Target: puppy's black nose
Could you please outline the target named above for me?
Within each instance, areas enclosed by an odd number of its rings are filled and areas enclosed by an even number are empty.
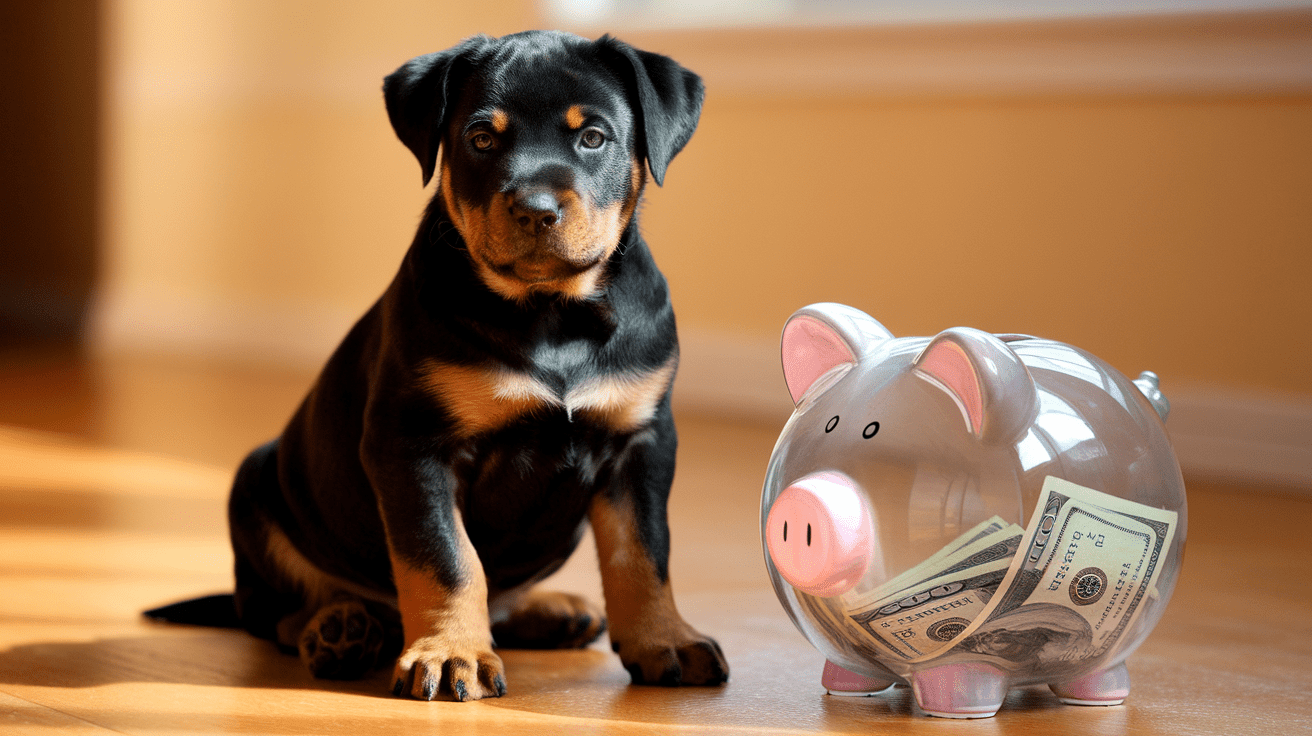
[[[513,195],[510,206],[510,213],[521,229],[530,234],[538,234],[557,225],[562,215],[560,202],[553,191],[543,188],[535,188],[520,191]]]

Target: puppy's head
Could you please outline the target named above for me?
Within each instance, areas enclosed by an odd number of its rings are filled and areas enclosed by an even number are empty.
[[[537,290],[584,298],[598,290],[606,264],[631,220],[645,184],[647,169],[659,185],[669,162],[689,140],[698,121],[703,95],[701,79],[665,56],[640,51],[607,36],[595,41],[560,32],[528,32],[499,38],[474,37],[449,50],[412,59],[385,80],[384,91],[389,117],[398,136],[420,160],[425,184],[439,171],[438,197],[463,238],[477,273],[488,287],[508,298],[521,300]]]

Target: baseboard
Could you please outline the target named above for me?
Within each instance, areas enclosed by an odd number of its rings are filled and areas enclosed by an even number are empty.
[[[92,313],[92,348],[103,351],[148,351],[227,359],[257,360],[313,370],[319,367],[359,315],[334,307],[289,309],[284,305],[235,305],[211,303],[175,294],[154,294],[147,298],[101,298]],[[1186,475],[1276,485],[1312,494],[1312,397],[1276,396],[1221,387],[1193,386],[1170,387],[1166,390],[1173,407],[1168,426],[1181,465]],[[793,409],[782,377],[777,340],[685,326],[681,331],[681,361],[673,399],[677,408],[781,426]]]

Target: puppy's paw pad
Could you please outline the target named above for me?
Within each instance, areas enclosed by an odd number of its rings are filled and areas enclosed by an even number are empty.
[[[310,620],[302,631],[298,644],[300,658],[317,679],[359,679],[377,666],[385,638],[384,626],[367,611],[362,603],[351,600],[331,603],[320,609]]]
[[[492,626],[492,633],[498,647],[517,649],[557,649],[586,647],[606,631],[607,623],[604,611],[598,606],[579,596],[566,593],[532,591],[505,621]]]

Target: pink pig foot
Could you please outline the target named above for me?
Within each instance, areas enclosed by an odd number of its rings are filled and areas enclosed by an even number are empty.
[[[868,696],[876,694],[891,687],[895,681],[890,678],[872,678],[852,672],[827,660],[822,675],[822,684],[830,695],[841,696]]]
[[[976,663],[959,663],[939,666],[914,673],[911,678],[913,692],[918,705],[929,715],[947,718],[968,719],[991,717],[998,711],[1008,691],[1008,682],[1002,671],[988,664]]]
[[[1050,684],[1050,688],[1063,703],[1074,705],[1109,706],[1121,704],[1129,694],[1130,682],[1126,666],[1122,663],[1108,669],[1099,670],[1072,682]]]

